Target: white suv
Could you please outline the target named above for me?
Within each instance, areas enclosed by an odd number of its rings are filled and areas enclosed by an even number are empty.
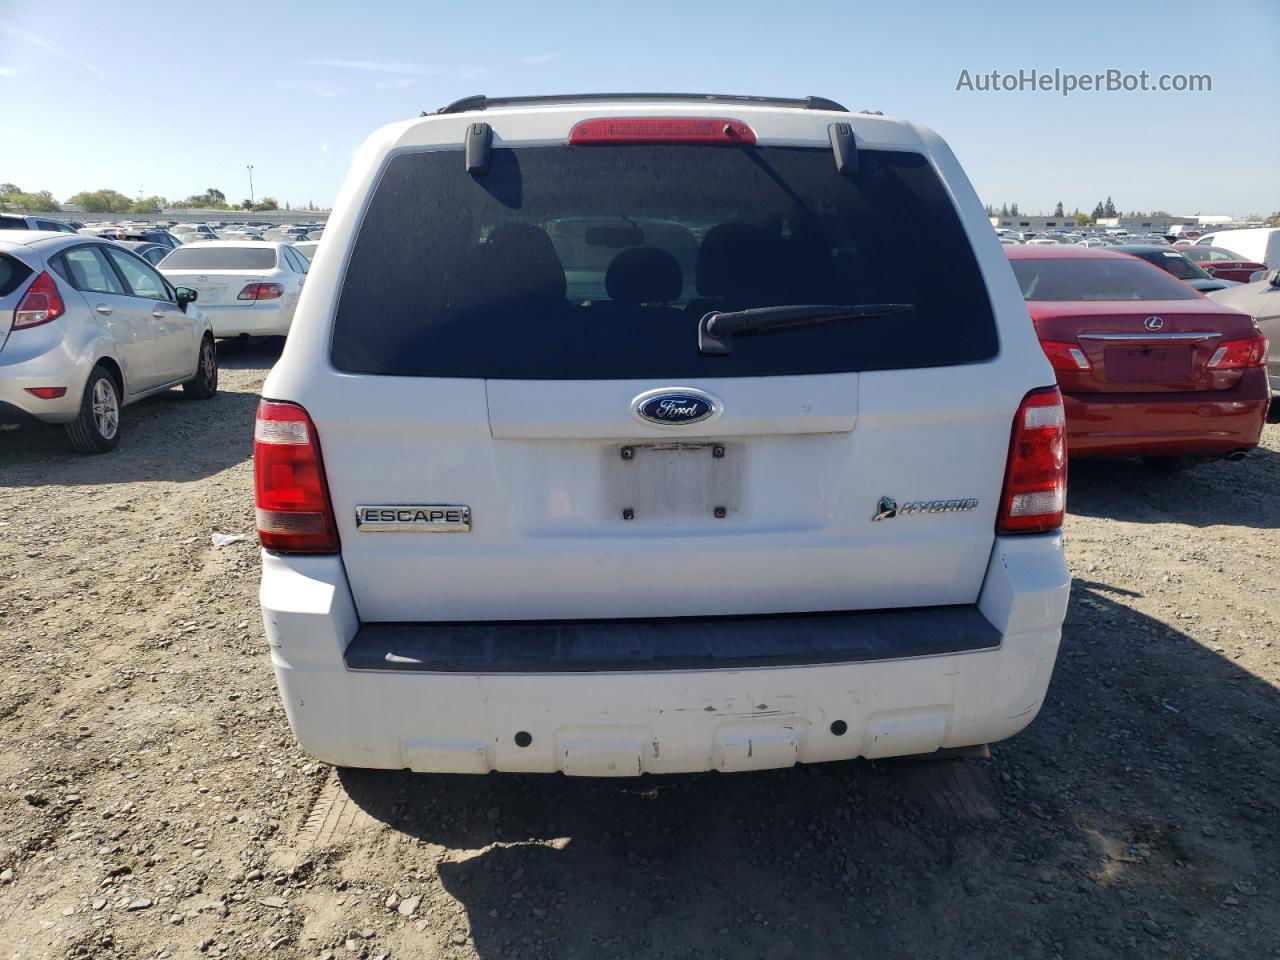
[[[898,119],[848,112],[832,101],[653,94],[469,100],[377,131],[360,150],[327,226],[282,357],[267,380],[256,426],[257,518],[263,549],[261,603],[281,696],[299,743],[331,764],[438,772],[532,771],[600,776],[784,767],[795,763],[925,753],[1008,738],[1035,717],[1049,684],[1070,586],[1059,535],[1066,494],[1062,403],[1004,254],[960,165],[936,134]]]

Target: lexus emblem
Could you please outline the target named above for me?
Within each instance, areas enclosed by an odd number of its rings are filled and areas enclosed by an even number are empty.
[[[1164,319],[1158,316],[1150,316],[1144,320],[1144,326],[1147,330],[1154,331],[1160,330],[1164,325]]]

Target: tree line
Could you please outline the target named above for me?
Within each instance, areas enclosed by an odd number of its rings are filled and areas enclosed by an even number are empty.
[[[1172,217],[1168,210],[1158,209],[1149,212],[1141,210],[1120,211],[1109,196],[1104,201],[1099,201],[1090,213],[1086,213],[1077,209],[1069,214],[1064,211],[1064,205],[1060,200],[1056,205],[1052,215],[1064,219],[1074,219],[1078,226],[1095,225],[1100,219],[1121,217],[1158,219]],[[1022,216],[1017,202],[1010,204],[1002,203],[999,208],[989,203],[985,206],[987,216],[1005,218]],[[1243,219],[1250,221],[1264,221],[1266,226],[1280,226],[1280,213],[1274,213],[1265,219],[1261,214],[1252,213]]]
[[[80,192],[68,198],[66,204],[79,206],[88,213],[155,214],[165,209],[198,208],[224,210],[271,211],[282,209],[277,200],[267,195],[255,202],[245,198],[239,205],[228,204],[224,193],[216,188],[208,188],[202,193],[192,195],[184,200],[170,201],[159,195],[135,199],[110,189]],[[13,183],[0,183],[0,203],[35,212],[60,212],[62,204],[48,191],[26,192]],[[286,202],[284,209],[292,209]],[[308,204],[308,211],[316,208]]]

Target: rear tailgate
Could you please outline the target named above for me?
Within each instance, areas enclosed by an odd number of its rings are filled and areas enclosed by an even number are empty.
[[[972,603],[979,592],[990,548],[1011,420],[1009,399],[978,390],[981,366],[899,372],[772,378],[764,392],[752,378],[706,382],[725,410],[712,427],[666,429],[644,426],[629,415],[631,401],[654,381],[420,381],[401,378],[344,378],[338,391],[309,403],[321,440],[348,575],[362,619],[386,621],[675,616],[843,610]],[[374,532],[355,523],[358,506],[451,503],[470,507],[470,533]],[[885,495],[899,503],[974,500],[974,506],[940,504],[876,522]]]
[[[487,175],[466,173],[457,121],[427,120],[447,141],[392,156],[351,240],[338,217],[332,246],[321,250],[285,354],[263,395],[302,403],[316,424],[340,534],[343,562],[362,621],[377,622],[667,617],[849,610],[974,603],[987,566],[1014,411],[1028,388],[1051,383],[1010,280],[1004,280],[1019,327],[1003,358],[991,300],[951,194],[920,147],[861,151],[856,175],[837,171],[822,113],[743,111],[759,135],[756,148],[684,143],[569,147],[563,142],[581,113],[487,115],[496,143]],[[910,303],[914,313],[737,336],[728,357],[700,354],[697,322],[708,311],[798,303]],[[655,393],[698,397],[712,413],[688,423],[648,422],[636,410]],[[401,524],[357,523],[357,511],[368,508],[408,509]],[[984,229],[990,263],[1005,267],[998,246]],[[340,297],[334,317],[318,313],[327,296]],[[305,367],[287,362],[293,352],[312,358]]]
[[[14,314],[35,271],[31,265],[18,258],[15,252],[0,252],[0,351],[4,347],[13,324]]]

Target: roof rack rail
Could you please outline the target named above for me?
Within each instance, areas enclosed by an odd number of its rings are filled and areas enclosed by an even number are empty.
[[[451,114],[511,106],[566,104],[606,101],[619,102],[636,102],[669,101],[695,103],[724,103],[744,105],[778,106],[805,109],[850,112],[845,106],[824,97],[787,98],[739,95],[676,93],[605,93],[504,97],[470,96],[455,101],[437,110],[436,114]],[[427,116],[429,112],[424,111],[421,116]]]

